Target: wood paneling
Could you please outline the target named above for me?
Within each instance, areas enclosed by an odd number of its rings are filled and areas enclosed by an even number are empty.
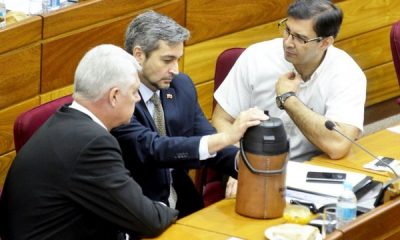
[[[286,15],[287,7],[293,0],[271,0],[267,1],[263,0],[244,1],[240,0],[220,0],[216,1],[208,0],[187,0],[187,22],[187,27],[191,32],[192,36],[186,45],[190,45],[207,40],[212,39],[228,34],[284,18]],[[343,2],[346,0],[336,0],[335,3]]]
[[[1,69],[0,76],[0,109],[10,106],[39,94],[40,80],[40,65],[41,49],[40,45],[35,45],[33,46],[13,51],[0,55],[0,63]]]
[[[88,26],[110,19],[114,19],[126,14],[128,14],[158,4],[167,2],[162,0],[149,0],[143,1],[121,0],[116,1],[114,0],[93,0],[89,1],[85,1],[69,7],[44,15],[44,24],[43,35],[44,39],[65,33],[70,31]]]
[[[399,85],[398,84],[395,71],[394,72],[393,62],[388,63],[384,64],[371,69],[368,69],[365,73],[367,77],[368,82],[367,83],[367,96],[366,107],[376,103],[381,102],[385,100],[393,98],[400,95]]]
[[[369,1],[361,0],[349,0],[338,3],[344,13],[344,17],[342,27],[338,36],[338,40],[344,39],[365,33],[374,29],[378,29],[383,27],[388,26],[400,19],[400,5],[398,0],[367,0]]]
[[[358,217],[355,221],[348,225],[344,227],[341,231],[343,235],[342,239],[360,240],[371,239],[383,239],[387,240],[392,239],[399,239],[400,235],[400,226],[398,223],[398,219],[400,212],[400,199],[398,198],[385,204],[380,206],[373,211],[364,214]]]
[[[365,108],[364,123],[364,125],[372,123],[377,121],[400,113],[400,109],[397,103],[396,102],[397,97],[394,99],[390,99],[370,106]]]
[[[277,21],[259,26],[221,37],[206,41],[186,47],[185,52],[184,71],[190,76],[196,84],[210,80],[214,78],[215,66],[217,56],[223,51],[228,48],[235,47],[246,47],[254,43],[271,39],[280,36],[280,34],[277,28]]]
[[[0,53],[1,53],[15,49],[35,42],[41,40],[42,34],[42,18],[38,16],[32,16],[20,22],[12,24],[9,27],[0,29]]]
[[[4,184],[5,179],[12,162],[15,157],[15,151],[13,151],[11,152],[0,156],[0,190],[1,190]]]
[[[99,24],[76,31],[65,35],[61,35],[43,43],[43,49],[42,74],[41,89],[41,93],[45,93],[72,84],[75,70],[80,60],[88,50],[100,44],[110,43],[123,47],[124,43],[124,37],[127,26],[138,13],[130,13],[130,14],[122,16],[111,21],[107,21],[102,24]],[[163,4],[159,6],[155,6],[156,10],[162,13],[167,14],[178,21],[184,22],[184,0],[177,1],[168,1],[168,4]]]
[[[234,32],[256,26],[282,18],[286,16],[287,6],[293,0],[272,0],[268,1],[262,0],[245,1],[241,0],[221,0],[217,1],[209,0],[187,0],[187,27],[192,32],[192,36],[188,43],[190,45],[206,40],[211,39]]]
[[[97,45],[105,43],[109,43],[121,46],[123,45],[123,37],[124,29],[129,20],[127,18],[124,22],[117,22],[111,23],[91,29],[60,38],[43,44],[42,78],[41,87],[41,93],[43,93],[72,84],[75,70],[80,60],[87,51]]]
[[[5,44],[0,44],[0,63],[2,67],[0,83],[0,154],[7,154],[0,157],[0,187],[5,168],[13,158],[13,144],[12,127],[15,119],[20,113],[37,105],[71,93],[74,72],[79,61],[86,51],[99,44],[110,43],[122,46],[126,27],[133,18],[145,9],[154,9],[171,17],[191,31],[192,38],[186,43],[184,55],[180,64],[181,70],[189,75],[196,84],[200,104],[207,117],[212,117],[213,83],[216,57],[224,50],[231,47],[246,47],[254,43],[271,39],[280,36],[277,27],[277,22],[286,15],[287,6],[292,0],[249,1],[233,0],[159,0],[138,1],[124,0],[87,0],[70,7],[46,14],[42,18],[38,16],[32,17],[24,21],[0,30],[0,42]],[[366,73],[368,82],[366,107],[400,95],[399,89],[391,58],[389,43],[389,32],[392,23],[400,19],[400,5],[397,0],[336,0],[344,13],[344,21],[335,45],[349,53],[359,64]]]
[[[335,46],[345,51],[352,56],[354,60],[358,63],[361,68],[365,70],[375,66],[390,62],[392,61],[391,49],[390,48],[389,37],[391,26],[390,26],[370,31],[363,34],[352,37],[335,43]]]
[[[199,98],[198,100],[201,107],[204,113],[208,119],[210,119],[212,115],[213,96],[214,86],[214,82],[212,81],[208,81],[208,82],[200,84],[199,83],[196,87]]]
[[[9,107],[5,109],[0,110],[0,153],[1,154],[14,150],[13,127],[15,120],[19,114],[27,110],[39,105],[39,97],[37,96],[33,98],[15,105]]]
[[[345,16],[341,31],[338,37],[336,45],[349,52],[361,66],[368,68],[378,64],[387,62],[391,58],[389,44],[389,36],[387,35],[390,30],[390,26],[396,17],[400,20],[400,4],[394,4],[395,0],[385,1],[375,1],[349,0],[338,3],[344,12]],[[215,61],[217,57],[224,49],[232,47],[245,47],[256,42],[267,40],[280,36],[277,30],[277,21],[240,31],[189,46],[185,47],[185,58],[184,71],[191,76],[195,83],[201,83],[213,79],[213,75],[215,70]],[[366,9],[371,9],[372,13],[384,12],[386,8],[395,8],[397,12],[392,10],[388,11],[390,15],[384,18],[380,15],[373,15],[369,13],[365,13]],[[353,9],[348,9],[357,4],[358,13]],[[364,24],[369,21],[373,21],[374,25]],[[352,36],[357,36],[354,38],[346,39]],[[377,57],[374,60],[371,56]],[[378,28],[383,26],[383,30]]]
[[[156,11],[170,17],[176,21],[178,23],[183,26],[187,25],[186,24],[186,0],[174,0],[172,1],[170,0],[161,5],[153,7],[154,11]]]
[[[400,18],[400,6],[395,0],[381,1],[374,0],[370,1],[356,0],[348,0],[339,2],[345,16],[342,27],[335,46],[347,51],[356,61],[364,71],[372,69],[366,73],[368,79],[367,106],[400,95],[395,79],[394,70],[388,65],[380,69],[379,65],[388,64],[392,61],[389,43],[389,34],[392,23]],[[215,62],[218,55],[227,48],[234,47],[246,47],[256,42],[272,39],[279,36],[277,29],[277,21],[273,21],[262,25],[233,33],[191,45],[185,48],[185,54],[184,71],[191,76],[195,83],[198,84],[213,80],[215,69]],[[199,94],[201,102],[206,101],[210,94],[203,96]]]
[[[53,91],[40,95],[40,104],[43,104],[58,98],[68,95],[72,94],[73,90],[73,85],[70,85],[63,88],[57,89]]]

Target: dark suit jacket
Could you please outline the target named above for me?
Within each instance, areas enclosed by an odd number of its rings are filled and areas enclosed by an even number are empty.
[[[120,148],[115,138],[106,130],[93,121],[86,114],[71,108],[64,106],[49,119],[30,139],[23,147],[14,160],[7,177],[0,202],[0,220],[1,236],[3,240],[34,239],[116,239],[118,230],[132,232],[140,236],[156,236],[174,221],[178,213],[174,210],[152,201],[143,195],[140,186],[130,177],[129,172],[124,166]]]
[[[201,196],[198,196],[193,184],[186,171],[187,168],[199,168],[203,165],[210,165],[232,176],[236,176],[234,169],[234,157],[238,149],[232,146],[218,152],[217,156],[211,159],[202,161],[199,160],[199,143],[202,136],[216,133],[214,129],[204,115],[198,103],[196,90],[191,80],[187,75],[179,74],[172,81],[170,88],[162,90],[160,96],[164,111],[167,133],[168,137],[160,137],[157,133],[155,124],[143,100],[136,106],[135,112],[130,124],[113,130],[112,134],[117,137],[121,147],[125,164],[131,172],[133,177],[142,187],[144,194],[150,198],[168,204],[170,180],[169,168],[174,168],[173,175],[173,183],[178,195],[177,208],[182,216],[197,210],[203,206]]]

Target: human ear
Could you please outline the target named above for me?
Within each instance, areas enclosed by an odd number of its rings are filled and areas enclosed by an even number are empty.
[[[116,107],[118,102],[118,97],[120,90],[119,88],[115,87],[113,88],[109,91],[109,95],[108,96],[109,102],[112,107]]]
[[[142,65],[143,61],[144,63],[145,57],[145,53],[143,52],[141,47],[139,46],[135,46],[133,49],[133,55],[139,64]]]
[[[323,49],[321,50],[325,51],[329,46],[333,45],[334,41],[334,40],[333,36],[328,36],[330,37],[327,37],[322,40],[321,41],[322,45],[321,43],[321,46]]]

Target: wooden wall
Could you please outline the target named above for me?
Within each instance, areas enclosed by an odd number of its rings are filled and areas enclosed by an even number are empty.
[[[185,54],[184,71],[191,76],[197,84],[199,94],[202,98],[200,102],[207,116],[211,117],[212,103],[213,76],[215,69],[215,60],[219,53],[230,47],[246,47],[253,43],[278,37],[277,22],[285,16],[286,7],[291,0],[252,1],[248,3],[239,0],[225,1],[187,0],[187,27],[195,34],[187,46]],[[364,71],[368,79],[367,100],[366,106],[370,106],[400,95],[399,89],[392,61],[389,42],[389,35],[391,24],[400,19],[400,4],[395,0],[371,0],[367,1],[361,0],[343,0],[336,1],[344,13],[344,21],[335,45],[346,51],[357,61]],[[222,12],[221,17],[216,18],[216,12]],[[237,10],[232,12],[232,6]],[[205,24],[208,28],[204,29]]]
[[[74,71],[80,59],[87,50],[101,43],[110,43],[122,46],[126,26],[141,10],[150,8],[170,16],[189,29],[192,35],[185,47],[185,54],[180,65],[182,71],[190,75],[195,83],[199,94],[199,101],[207,117],[211,117],[213,83],[216,56],[228,47],[246,47],[253,43],[279,37],[277,22],[285,16],[287,7],[291,0],[255,0],[251,1],[233,0],[151,0],[142,1],[120,0],[86,0],[76,5],[41,16],[37,16],[0,30],[0,189],[11,162],[15,155],[12,129],[15,118],[22,112],[47,101],[71,93]],[[392,23],[400,19],[400,6],[396,0],[342,0],[337,2],[344,12],[345,18],[336,45],[350,53],[366,73],[368,80],[367,107],[400,95],[399,89],[392,62],[389,44],[389,32]]]
[[[76,5],[40,16],[36,16],[24,21],[0,30],[0,123],[0,189],[4,182],[6,174],[15,155],[13,139],[13,123],[19,114],[40,104],[71,93],[74,71],[80,59],[90,48],[103,43],[110,43],[123,46],[125,29],[131,20],[144,9],[150,8],[170,16],[177,20],[180,24],[185,25],[185,0],[150,0],[142,1],[120,0],[86,0]]]

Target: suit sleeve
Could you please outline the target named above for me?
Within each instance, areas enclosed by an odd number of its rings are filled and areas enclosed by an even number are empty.
[[[224,173],[237,179],[237,173],[234,167],[234,159],[239,149],[233,146],[229,146],[217,152],[217,155],[214,157],[206,160],[202,163],[213,168],[220,172]],[[192,83],[193,92],[196,97],[194,101],[195,109],[194,134],[201,136],[212,134],[216,132],[207,119],[204,114],[198,102],[197,95],[194,85]]]
[[[113,130],[112,134],[117,138],[122,150],[125,161],[141,161],[141,164],[159,167],[193,167],[195,168],[200,166],[198,149],[201,136],[186,137],[172,136],[174,137],[164,136],[160,136],[148,127],[143,125],[134,115],[130,123],[130,124],[118,128]]]
[[[216,132],[205,116],[198,102],[196,89],[188,75],[180,74],[173,82],[173,87],[176,98],[176,105],[174,105],[174,114],[169,113],[169,124],[168,124],[170,136],[162,137],[152,130],[145,114],[146,109],[139,107],[135,109],[135,113],[129,124],[112,130],[112,134],[117,138],[122,150],[125,161],[129,169],[139,166],[148,166],[159,168],[198,168],[207,163],[226,170],[226,165],[233,166],[233,160],[235,153],[231,150],[222,150],[217,154],[217,158],[213,158],[205,161],[199,161],[199,143],[202,136],[212,134]],[[230,175],[235,174],[228,170]],[[225,162],[229,161],[232,163]]]
[[[130,176],[122,161],[121,152],[115,139],[109,135],[96,138],[86,146],[84,147],[75,167],[75,175],[71,177],[69,185],[71,196],[76,202],[95,214],[123,228],[123,229],[144,237],[154,237],[158,235],[176,220],[178,212],[157,202],[154,202],[144,196],[140,187]]]

